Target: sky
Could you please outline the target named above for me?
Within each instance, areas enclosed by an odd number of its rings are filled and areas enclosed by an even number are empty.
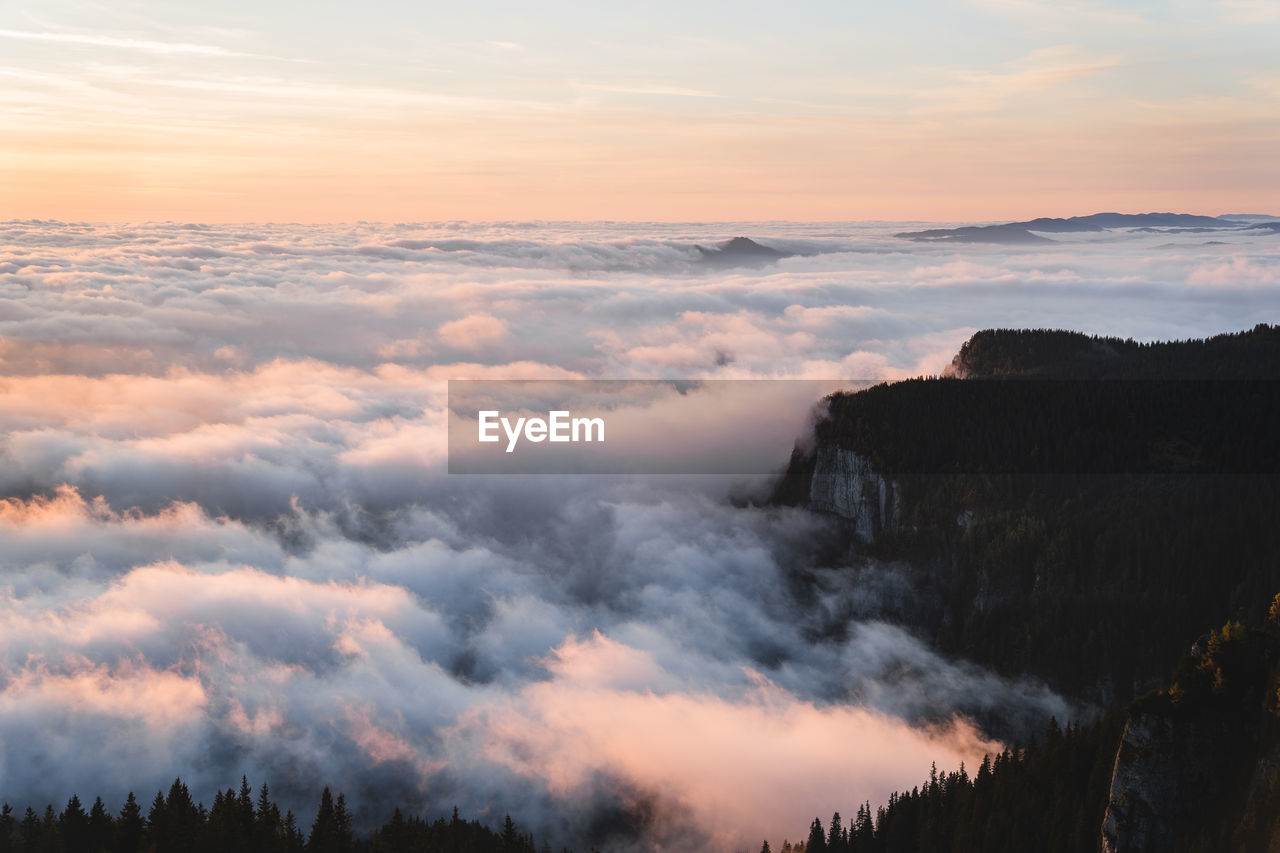
[[[1001,220],[1099,211],[1269,212],[1280,192],[1280,3],[1275,0],[1152,3],[1007,0],[894,4],[831,2],[578,3],[262,2],[11,0],[0,7],[0,217],[100,221],[299,222],[493,220]]]

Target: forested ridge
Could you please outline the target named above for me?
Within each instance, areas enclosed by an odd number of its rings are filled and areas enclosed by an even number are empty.
[[[1024,377],[1159,379],[1276,379],[1280,356],[1280,325],[1258,324],[1253,329],[1198,339],[1146,342],[1053,329],[994,329],[977,332],[962,345],[948,372],[967,378]]]
[[[963,346],[952,367],[966,379],[932,377],[888,384],[829,398],[829,415],[815,426],[816,442],[862,455],[899,490],[896,526],[874,542],[856,542],[832,563],[870,561],[897,565],[912,578],[920,605],[908,619],[942,650],[964,656],[1011,676],[1032,675],[1071,695],[1106,704],[1127,701],[1157,683],[1185,648],[1185,632],[1231,619],[1255,620],[1280,581],[1280,414],[1280,327],[1261,325],[1250,331],[1202,340],[1151,344],[1051,330],[978,332]],[[774,497],[784,503],[805,503],[816,454],[799,448]]]
[[[1259,325],[1253,330],[1201,340],[1147,343],[1051,330],[992,330],[977,333],[962,346],[946,376],[912,379],[830,396],[827,412],[815,427],[815,440],[861,453],[886,475],[938,474],[1280,473],[1280,455],[1274,439],[1280,429],[1280,326]]]
[[[1055,721],[1029,741],[973,768],[938,774],[880,804],[862,803],[849,823],[814,821],[806,838],[790,851],[849,853],[872,851],[1061,850],[1280,851],[1280,524],[1280,327],[1260,325],[1253,330],[1201,340],[1147,343],[1052,330],[994,330],[977,333],[962,347],[945,376],[910,380],[832,396],[812,447],[799,444],[774,500],[805,504],[820,446],[858,455],[895,495],[892,523],[870,541],[849,532],[844,551],[830,563],[905,572],[922,604],[902,619],[944,651],[980,662],[1011,677],[1034,677],[1105,712],[1063,728]],[[1208,624],[1221,627],[1195,639]]]

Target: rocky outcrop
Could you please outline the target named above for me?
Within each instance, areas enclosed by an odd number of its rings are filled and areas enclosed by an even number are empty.
[[[868,458],[855,452],[824,444],[816,448],[808,499],[808,506],[815,510],[832,513],[853,522],[855,534],[865,542],[872,542],[883,533],[897,528],[900,506],[900,490],[896,483],[887,480],[874,470]]]
[[[1215,795],[1227,775],[1226,756],[1233,752],[1233,729],[1229,720],[1211,715],[1174,715],[1159,711],[1133,710],[1125,727],[1115,761],[1109,798],[1102,826],[1101,849],[1106,853],[1142,853],[1169,850],[1179,835],[1179,827],[1185,828]]]
[[[1179,798],[1175,763],[1173,721],[1167,718],[1146,715],[1130,719],[1124,730],[1114,766],[1110,793],[1102,827],[1102,850],[1106,853],[1124,853],[1157,849],[1168,844],[1172,830],[1168,818],[1172,804]]]

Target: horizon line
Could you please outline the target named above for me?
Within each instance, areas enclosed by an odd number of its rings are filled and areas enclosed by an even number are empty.
[[[1108,214],[1131,215],[1190,215],[1214,218],[1245,217],[1268,217],[1280,220],[1280,214],[1251,212],[1219,213],[1195,213],[1171,210],[1145,210],[1138,212],[1124,212],[1116,210],[1096,210],[1091,213],[1039,216],[1028,219],[888,219],[872,218],[850,219],[710,219],[701,220],[675,219],[548,219],[535,218],[385,220],[377,219],[333,220],[232,220],[125,219],[113,220],[91,219],[25,218],[13,217],[0,220],[0,225],[29,224],[50,224],[75,226],[126,225],[180,225],[218,226],[225,225],[320,226],[347,226],[370,225],[393,226],[446,224],[481,225],[573,225],[596,224],[631,225],[768,225],[773,224],[806,225],[934,223],[941,224],[949,223],[1012,224],[1042,219],[1067,219]]]

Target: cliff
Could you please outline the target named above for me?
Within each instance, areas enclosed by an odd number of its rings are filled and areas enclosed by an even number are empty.
[[[1277,688],[1280,684],[1280,598],[1274,598],[1267,624],[1252,629],[1233,622],[1199,639],[1180,666],[1171,684],[1133,703],[1116,752],[1106,809],[1101,828],[1101,849],[1106,853],[1150,853],[1154,851],[1272,849],[1266,841],[1280,842],[1280,816],[1275,809],[1280,803],[1280,726]]]
[[[1271,853],[1280,847],[1280,596],[1275,596],[1264,623],[1247,626],[1235,621],[1200,637],[1168,682],[1128,706],[1062,727],[1053,719],[1026,745],[1009,747],[984,759],[975,774],[933,772],[920,786],[895,794],[874,813],[865,805],[866,826],[841,848],[852,853],[884,853],[888,851],[1007,850],[1067,853]]]
[[[878,562],[898,567],[927,606],[913,608],[909,625],[946,652],[961,655],[1010,677],[1035,677],[1075,699],[1102,705],[1124,704],[1155,686],[1180,658],[1188,629],[1252,615],[1280,586],[1280,524],[1280,371],[1280,327],[1261,325],[1252,330],[1203,340],[1145,343],[1050,330],[978,332],[962,347],[954,364],[964,379],[935,377],[887,383],[829,397],[811,436],[798,443],[772,500],[844,519],[843,540],[829,558],[832,568]]]
[[[1172,849],[1180,828],[1193,823],[1199,807],[1211,799],[1224,774],[1222,743],[1230,734],[1219,722],[1180,718],[1156,712],[1134,711],[1127,721],[1117,751],[1108,799],[1101,830],[1101,849],[1106,853],[1142,853]]]
[[[990,838],[990,849],[1165,851],[1280,850],[1280,526],[1280,327],[1260,325],[1252,330],[1200,340],[1148,343],[1048,330],[992,330],[975,334],[955,356],[951,377],[913,379],[831,396],[811,435],[798,443],[773,499],[844,519],[842,552],[826,558],[831,569],[900,571],[919,607],[893,616],[945,653],[969,659],[1008,677],[1036,679],[1082,704],[1106,711],[1106,725],[1045,742],[995,764],[994,776],[972,781],[973,799],[956,798],[955,825]],[[937,817],[911,811],[915,799],[899,799],[884,832],[923,833]],[[1186,642],[1205,626],[1225,624],[1184,655]],[[1063,762],[1076,768],[1064,783]],[[878,849],[918,849],[896,843]]]
[[[815,511],[832,513],[851,522],[855,535],[864,542],[873,542],[885,532],[896,529],[901,498],[899,485],[888,480],[875,471],[869,459],[855,452],[824,443],[816,449],[808,492],[808,506]]]

